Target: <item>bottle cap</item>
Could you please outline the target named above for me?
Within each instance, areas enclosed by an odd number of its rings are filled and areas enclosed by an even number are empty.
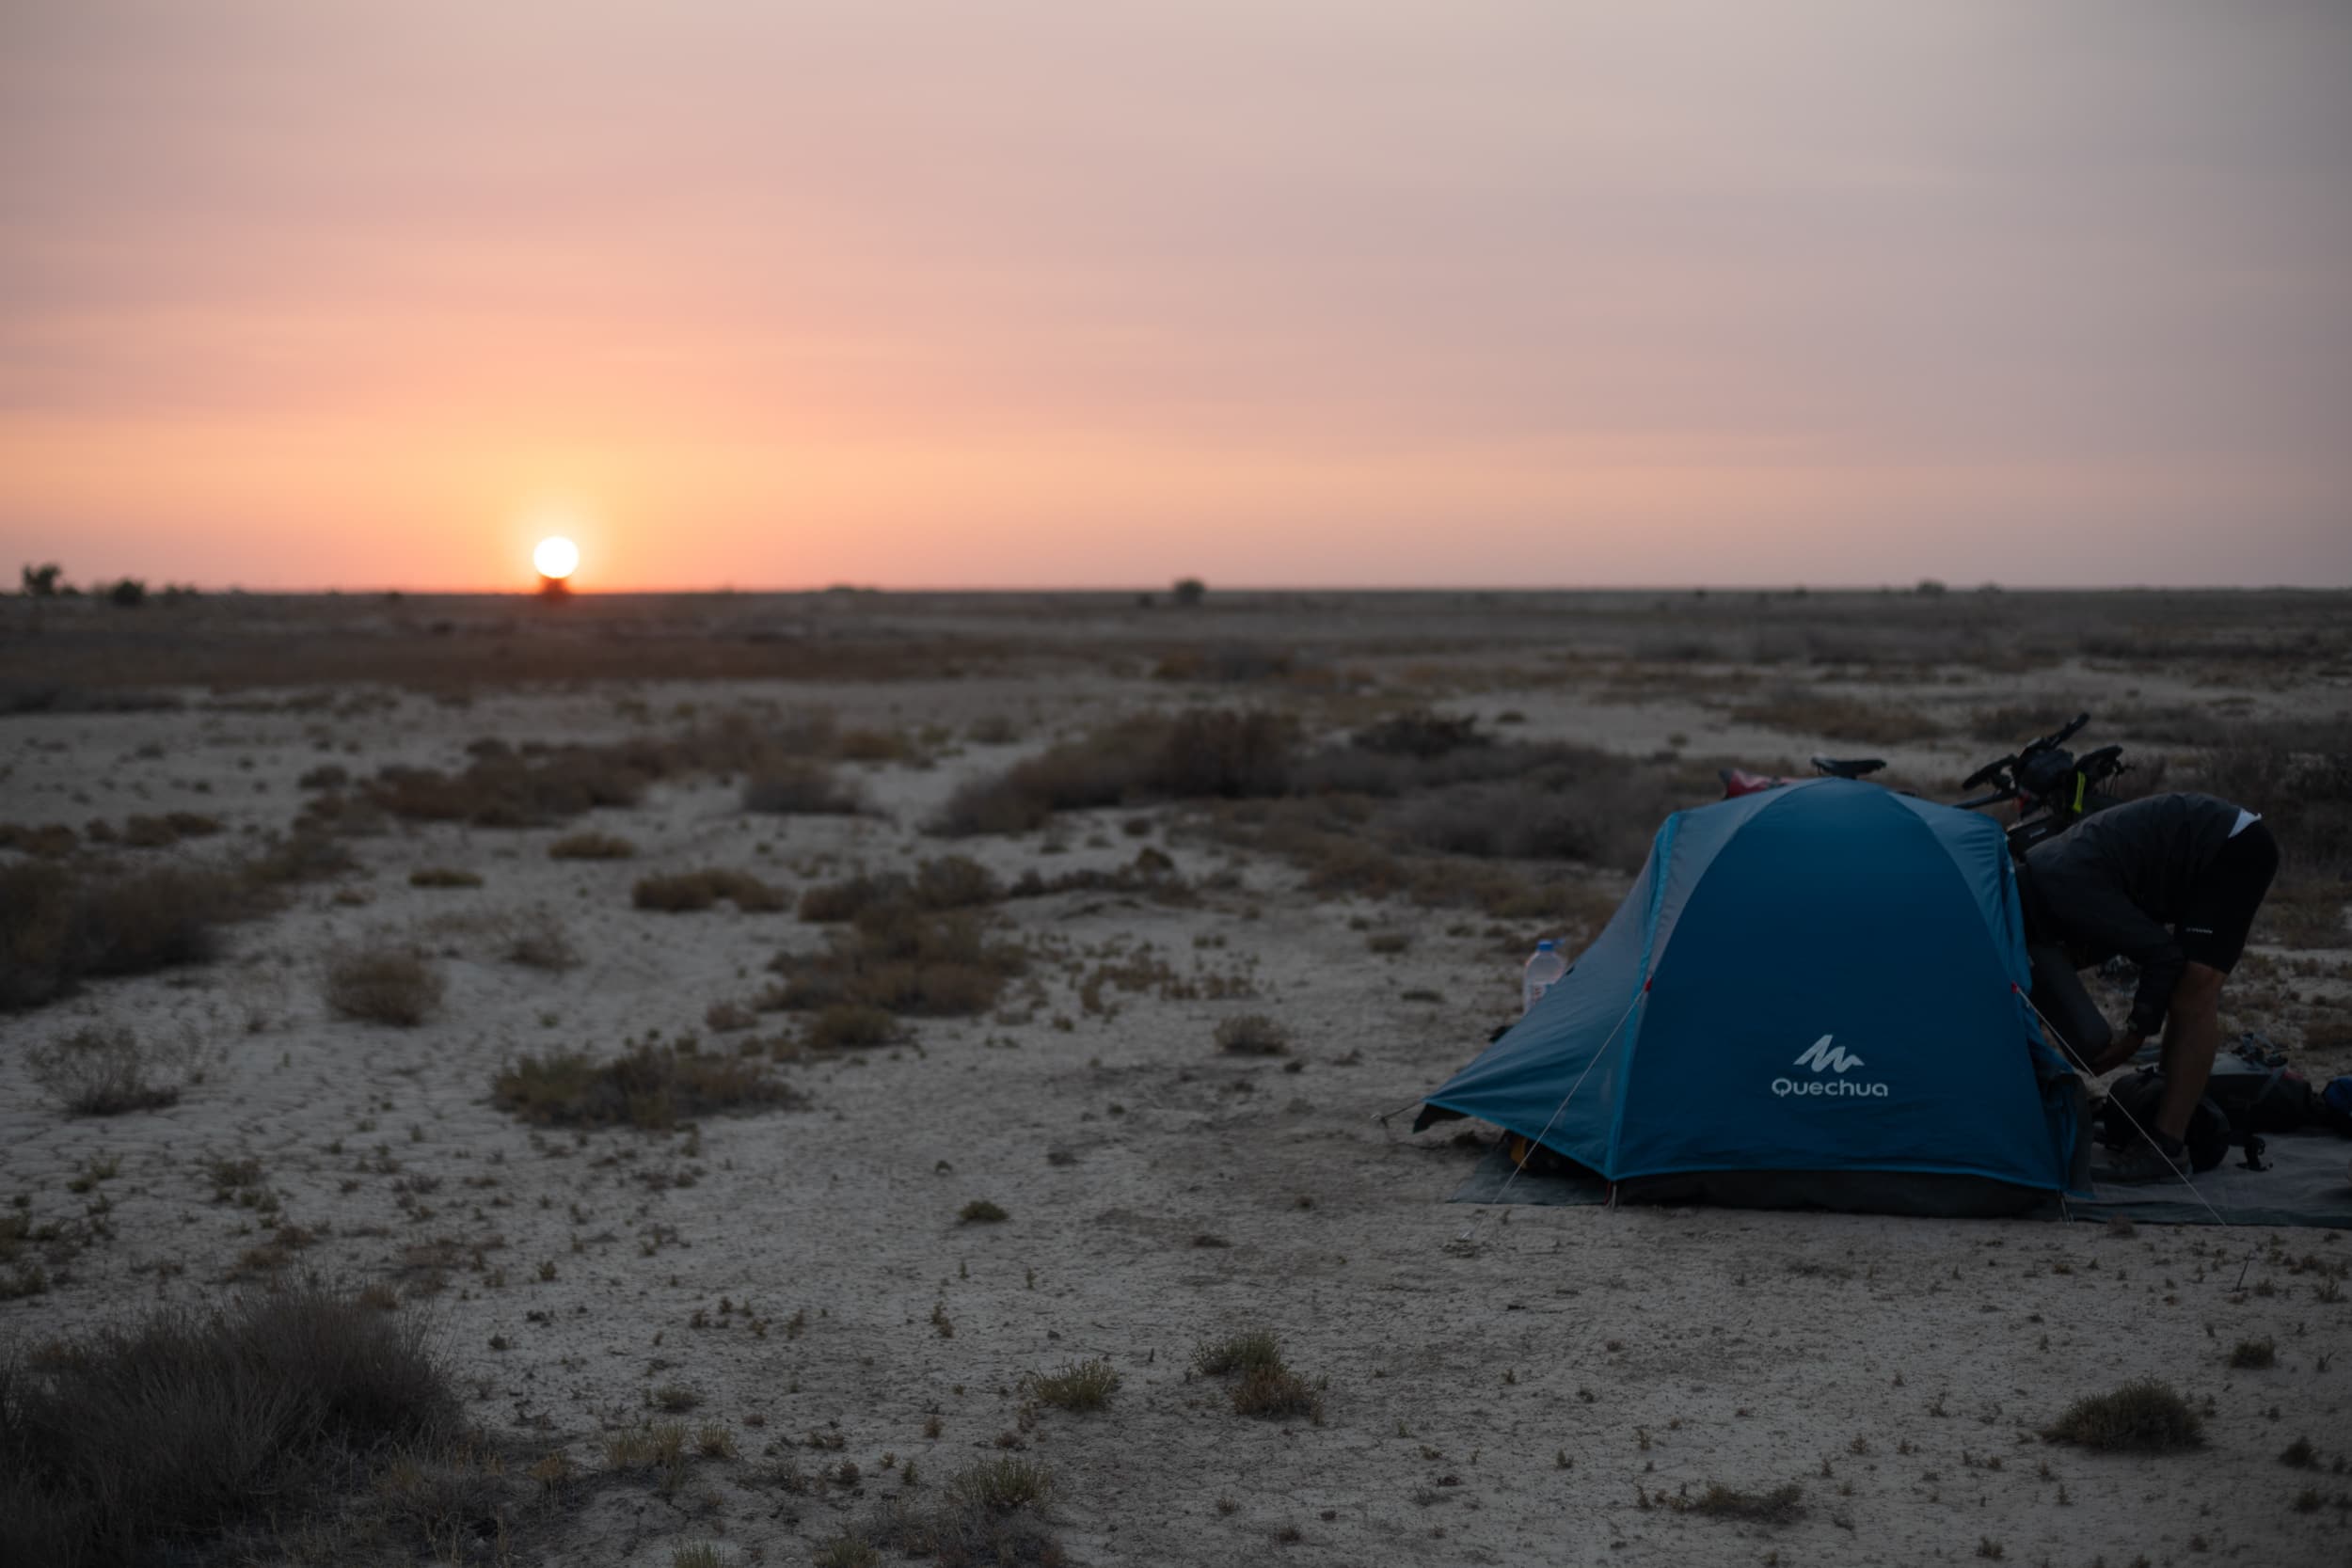
[[[1555,950],[1556,946],[1555,942],[1549,939],[1543,939],[1538,942],[1536,948],[1539,952]]]

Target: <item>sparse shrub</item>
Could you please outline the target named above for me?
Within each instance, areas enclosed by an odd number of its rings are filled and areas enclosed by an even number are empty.
[[[326,1000],[338,1014],[363,1021],[410,1028],[421,1024],[439,1004],[445,988],[440,975],[414,952],[390,946],[341,949],[328,958],[325,984]]]
[[[2299,1437],[2287,1446],[2279,1456],[2280,1463],[2290,1467],[2316,1470],[2319,1466],[2318,1451],[2308,1437]]]
[[[174,811],[159,816],[132,815],[115,836],[115,841],[128,847],[142,848],[169,847],[184,838],[212,836],[221,832],[221,824],[215,818],[183,811]]]
[[[2171,1386],[2151,1378],[2128,1383],[2107,1394],[2085,1397],[2067,1408],[2042,1433],[2045,1439],[2106,1450],[2165,1452],[2198,1447],[2201,1442],[2201,1417]]]
[[[959,1212],[958,1223],[966,1225],[1002,1223],[1009,1218],[1008,1212],[993,1201],[982,1199],[967,1202]]]
[[[1072,1411],[1084,1412],[1103,1409],[1120,1385],[1120,1376],[1106,1359],[1098,1357],[1066,1365],[1052,1374],[1035,1374],[1030,1381],[1031,1391],[1041,1402]]]
[[[888,1547],[907,1556],[930,1558],[943,1568],[996,1568],[1011,1564],[1054,1564],[1066,1560],[1043,1516],[1054,1492],[1051,1471],[1037,1462],[1008,1456],[977,1464],[951,1479],[936,1505],[924,1508],[904,1493],[880,1500],[866,1522],[829,1544],[818,1560],[840,1568],[869,1568],[880,1560],[879,1548]]]
[[[1788,1523],[1803,1515],[1802,1486],[1790,1482],[1766,1492],[1751,1493],[1710,1482],[1699,1497],[1660,1494],[1657,1500],[1675,1511],[1697,1513],[1704,1516],[1774,1524]]]
[[[682,1423],[661,1422],[607,1437],[605,1448],[606,1468],[625,1474],[652,1475],[658,1494],[673,1496],[683,1482],[688,1467],[687,1433]]]
[[[171,865],[87,881],[55,863],[29,861],[0,866],[0,1009],[34,1006],[69,993],[86,977],[132,974],[207,960],[218,951],[218,926],[253,911],[235,882],[221,871]]]
[[[1307,1418],[1320,1425],[1324,1414],[1321,1395],[1298,1374],[1279,1364],[1246,1370],[1232,1391],[1232,1407],[1238,1415],[1263,1419]]]
[[[2231,1368],[2240,1370],[2259,1370],[2271,1368],[2276,1362],[2276,1342],[2268,1338],[2241,1339],[2234,1346],[2227,1361]]]
[[[729,1033],[750,1028],[756,1021],[755,1014],[747,1007],[730,1001],[721,1000],[708,1005],[705,1014],[705,1024],[715,1033]]]
[[[632,901],[638,909],[673,912],[707,910],[723,898],[744,912],[771,912],[787,907],[784,894],[747,873],[714,868],[692,872],[652,876],[641,879],[632,889]]]
[[[625,837],[594,832],[568,834],[550,843],[548,852],[550,859],[604,861],[633,858],[637,851],[634,844]]]
[[[108,603],[117,608],[135,609],[143,606],[147,598],[147,589],[143,580],[126,577],[110,585],[93,589],[93,593],[103,593]]]
[[[470,889],[483,887],[485,879],[477,873],[463,869],[444,867],[426,867],[413,871],[408,879],[413,887],[447,889],[455,888]]]
[[[1391,715],[1352,735],[1352,745],[1375,752],[1421,758],[1439,757],[1467,747],[1486,745],[1489,738],[1477,733],[1475,716],[1449,720],[1423,707]]]
[[[803,892],[798,905],[799,918],[809,923],[838,923],[851,920],[868,908],[906,901],[911,895],[911,885],[906,878],[893,874],[856,876],[838,882],[814,885]]]
[[[1214,1376],[1281,1366],[1279,1339],[1271,1331],[1254,1330],[1237,1333],[1221,1339],[1204,1342],[1196,1347],[1191,1360],[1195,1371]]]
[[[183,1554],[248,1523],[288,1525],[308,1510],[326,1508],[330,1492],[387,1449],[410,1456],[430,1454],[456,1432],[460,1404],[416,1322],[380,1314],[342,1294],[300,1285],[257,1294],[215,1316],[172,1309],[50,1348],[37,1360],[0,1364],[0,1560],[76,1568]]]
[[[247,888],[269,890],[326,878],[355,869],[358,863],[348,848],[325,832],[303,829],[273,841],[261,854],[244,863],[241,876]]]
[[[491,739],[469,747],[474,760],[457,774],[404,766],[387,767],[360,791],[370,804],[395,816],[422,821],[464,821],[480,827],[524,828],[563,820],[599,806],[633,806],[639,802],[648,783],[690,760],[665,754],[658,745],[628,743],[609,747],[561,747],[526,754]]]
[[[977,922],[964,913],[930,914],[903,902],[866,906],[848,931],[833,934],[824,951],[811,956],[783,955],[771,967],[786,977],[768,1006],[784,1010],[817,1010],[841,1004],[862,1005],[902,1016],[967,1017],[993,1007],[1007,979],[1025,972],[1026,959],[1017,946],[986,942]]]
[[[1226,1054],[1274,1055],[1283,1053],[1290,1043],[1288,1033],[1279,1022],[1263,1014],[1245,1014],[1224,1020],[1217,1026],[1214,1035],[1217,1048]]]
[[[1005,892],[997,878],[979,863],[960,854],[924,860],[918,865],[913,890],[913,900],[923,910],[942,911],[986,905],[1002,900]]]
[[[526,967],[559,973],[577,967],[582,960],[564,926],[549,912],[540,911],[517,919],[509,928],[501,955],[506,961]]]
[[[1177,579],[1171,587],[1171,599],[1174,604],[1183,608],[1197,608],[1204,602],[1206,592],[1205,583],[1199,578],[1187,577]]]
[[[698,1542],[677,1547],[673,1550],[672,1568],[725,1568],[727,1560],[715,1543]]]
[[[34,827],[12,823],[0,824],[0,847],[40,858],[56,859],[72,854],[78,845],[80,836],[67,824],[51,824]],[[91,823],[94,841],[102,838],[97,830],[112,831],[101,820]]]
[[[26,1060],[35,1079],[73,1116],[107,1116],[176,1104],[181,1093],[181,1083],[156,1080],[161,1054],[144,1046],[129,1029],[87,1027],[27,1052]],[[191,1065],[189,1054],[183,1051],[176,1065],[183,1076]]]
[[[832,768],[813,761],[773,761],[758,768],[744,784],[741,796],[743,810],[756,813],[785,815],[855,815],[864,808],[856,789],[842,783]]]
[[[854,729],[840,732],[834,738],[833,749],[834,755],[843,760],[856,762],[899,762],[918,755],[917,748],[900,732],[866,729]]]
[[[499,1074],[493,1085],[493,1104],[524,1120],[539,1124],[592,1127],[626,1124],[652,1130],[668,1129],[679,1120],[720,1112],[774,1106],[790,1109],[805,1104],[804,1096],[768,1076],[760,1065],[739,1056],[685,1053],[664,1046],[644,1045],[612,1061],[597,1063],[576,1052],[527,1056]]]
[[[821,1009],[804,1025],[803,1042],[817,1049],[845,1049],[882,1046],[900,1038],[898,1026],[891,1014],[877,1007],[852,1003],[835,1003]]]
[[[1105,807],[1154,799],[1261,798],[1282,794],[1297,733],[1295,720],[1272,712],[1194,708],[1171,717],[1147,717],[1128,721],[1025,760],[999,776],[968,782],[950,796],[932,830],[949,835],[1023,832],[1040,826],[1056,811]]]
[[[999,1514],[1020,1509],[1041,1510],[1049,1504],[1054,1490],[1051,1470],[1041,1463],[1009,1455],[979,1463],[951,1478],[946,1490],[950,1497],[959,1502]]]

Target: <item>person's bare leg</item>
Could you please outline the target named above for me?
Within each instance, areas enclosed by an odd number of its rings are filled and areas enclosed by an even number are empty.
[[[2225,974],[2201,962],[2188,961],[2171,997],[2161,1045],[2160,1064],[2165,1085],[2155,1117],[2156,1128],[2174,1139],[2183,1137],[2209,1078],[2219,1043],[2217,1003]]]

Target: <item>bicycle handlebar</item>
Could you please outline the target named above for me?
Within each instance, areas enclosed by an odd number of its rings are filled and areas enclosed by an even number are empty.
[[[2016,756],[2006,756],[1979,769],[1964,780],[1960,787],[1964,791],[1969,790],[2000,778],[2004,771],[2016,762]]]

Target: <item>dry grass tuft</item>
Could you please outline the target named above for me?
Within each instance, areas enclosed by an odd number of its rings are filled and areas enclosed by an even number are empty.
[[[325,980],[325,999],[342,1016],[403,1027],[417,1027],[437,1007],[445,990],[441,976],[412,950],[389,947],[342,948],[328,958]]]
[[[1203,1342],[1195,1348],[1192,1359],[1193,1370],[1204,1375],[1217,1376],[1281,1366],[1279,1338],[1271,1331],[1254,1330],[1236,1333],[1218,1340]]]
[[[483,887],[485,879],[477,873],[458,868],[441,867],[426,867],[413,871],[408,879],[412,887],[448,889],[455,888],[470,889]]]
[[[1025,832],[1041,826],[1057,811],[1113,806],[1158,799],[1266,797],[1283,792],[1297,735],[1295,720],[1270,712],[1195,708],[1169,718],[1156,716],[1129,721],[1025,760],[998,777],[971,781],[954,791],[932,828],[949,835]]]
[[[1050,1469],[1041,1463],[1006,1455],[976,1465],[953,1477],[946,1487],[949,1497],[960,1503],[997,1514],[1022,1509],[1041,1510],[1052,1501],[1053,1481]]]
[[[1067,1364],[1052,1374],[1033,1374],[1028,1383],[1033,1396],[1041,1402],[1074,1412],[1087,1412],[1104,1409],[1121,1384],[1120,1376],[1106,1359],[1099,1357]]]
[[[993,904],[1007,895],[1002,883],[986,868],[964,855],[950,855],[920,862],[913,878],[893,873],[860,875],[836,883],[820,884],[804,891],[798,907],[801,919],[813,923],[838,923],[853,920],[869,911],[895,908],[938,912]]]
[[[26,1052],[26,1062],[35,1079],[73,1116],[108,1116],[171,1105],[179,1100],[183,1082],[194,1069],[192,1051],[159,1051],[142,1044],[129,1029],[87,1027]],[[166,1070],[170,1082],[156,1078],[158,1069]]]
[[[456,1433],[459,1399],[415,1321],[380,1314],[343,1295],[303,1285],[257,1295],[216,1316],[173,1310],[47,1349],[38,1361],[0,1364],[0,1560],[70,1567],[179,1558],[247,1528],[283,1528],[292,1517],[350,1509],[334,1497],[384,1455],[431,1455]],[[367,1506],[391,1523],[412,1517],[370,1500]]]
[[[769,1077],[760,1064],[737,1055],[705,1055],[645,1044],[616,1059],[599,1064],[576,1052],[526,1057],[499,1074],[493,1085],[493,1104],[524,1120],[537,1124],[586,1127],[628,1125],[650,1130],[665,1130],[684,1119],[723,1112],[777,1107],[795,1110],[807,1104],[804,1095]]]
[[[2075,1444],[2095,1449],[2165,1453],[2201,1445],[2201,1417],[2169,1385],[2151,1379],[2129,1382],[2112,1392],[2076,1400],[2042,1434],[2047,1441]]]
[[[815,1560],[826,1568],[874,1568],[885,1547],[906,1557],[930,1558],[942,1568],[1009,1568],[1009,1564],[1050,1568],[1068,1560],[1048,1528],[1045,1515],[1055,1491],[1051,1471],[1042,1464],[1009,1455],[979,1463],[951,1478],[939,1503],[924,1508],[904,1492],[879,1503],[867,1520],[827,1544]]]
[[[966,1203],[959,1212],[957,1221],[961,1225],[1003,1223],[1009,1218],[1008,1212],[991,1200],[977,1199]]]
[[[564,836],[549,844],[548,853],[550,859],[601,861],[628,859],[636,856],[636,847],[629,839],[591,831]]]
[[[551,914],[543,911],[516,918],[509,927],[501,955],[506,962],[559,974],[577,967],[583,961],[564,925]]]
[[[1323,1417],[1323,1400],[1316,1389],[1286,1366],[1279,1365],[1247,1370],[1232,1390],[1232,1405],[1237,1415],[1263,1419],[1308,1418],[1320,1426]]]
[[[1013,944],[987,942],[977,920],[963,913],[934,914],[895,901],[862,908],[849,930],[831,934],[823,951],[813,955],[783,955],[771,967],[786,978],[769,1006],[803,1012],[844,1005],[861,1006],[901,1016],[957,1017],[982,1013],[993,1008],[1007,980],[1025,971],[1026,957]]]
[[[835,1003],[821,1009],[803,1025],[803,1043],[814,1049],[848,1049],[875,1047],[894,1043],[905,1037],[893,1015],[880,1008],[854,1003]]]
[[[28,861],[0,867],[0,1010],[35,1006],[72,992],[85,977],[134,974],[208,960],[217,954],[219,925],[255,912],[254,900],[238,879],[219,870],[174,865],[87,879],[56,862]]]
[[[691,872],[641,878],[632,890],[632,900],[636,908],[667,912],[682,912],[707,910],[723,899],[732,902],[742,912],[773,912],[788,906],[785,894],[745,872],[713,868]]]
[[[1282,1053],[1290,1044],[1289,1033],[1278,1022],[1265,1015],[1253,1013],[1229,1018],[1218,1024],[1215,1033],[1216,1044],[1220,1051],[1230,1054],[1274,1055]]]
[[[1791,1523],[1804,1513],[1802,1486],[1791,1482],[1765,1492],[1749,1493],[1710,1482],[1699,1497],[1661,1495],[1658,1500],[1670,1509],[1711,1517],[1771,1524]]]
[[[856,815],[866,808],[857,789],[842,782],[833,768],[821,763],[803,760],[778,760],[762,765],[744,784],[741,796],[743,809],[754,813],[783,815]]]
[[[1269,1331],[1253,1329],[1195,1346],[1192,1360],[1193,1370],[1207,1376],[1239,1375],[1230,1396],[1236,1414],[1262,1419],[1309,1418],[1319,1426],[1324,1417],[1321,1391],[1291,1370],[1282,1360],[1278,1338]]]

